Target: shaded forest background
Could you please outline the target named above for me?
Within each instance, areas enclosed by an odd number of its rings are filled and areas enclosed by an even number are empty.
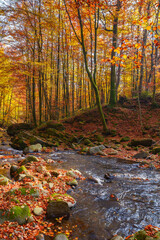
[[[57,120],[63,118],[75,115],[79,110],[91,108],[98,106],[101,112],[101,105],[108,104],[115,106],[120,96],[124,96],[130,98],[151,96],[155,105],[155,95],[160,89],[160,60],[159,56],[160,42],[160,0],[93,0],[20,0],[11,0],[9,1],[2,1],[0,5],[0,120],[1,124],[7,124],[13,122],[22,122],[20,121],[32,122],[36,125],[48,120],[53,119]]]

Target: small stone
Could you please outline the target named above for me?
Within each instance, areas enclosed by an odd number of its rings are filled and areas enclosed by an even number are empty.
[[[49,188],[52,189],[54,185],[53,183],[49,183]]]
[[[132,158],[139,159],[137,158],[144,159],[145,159],[150,155],[146,152],[142,151],[138,153],[133,156]]]
[[[41,152],[42,150],[42,145],[38,143],[39,144],[31,145],[29,147],[29,151],[32,152]]]
[[[35,207],[33,211],[36,216],[40,216],[43,212],[43,208],[39,207]]]
[[[68,240],[68,238],[65,234],[61,233],[57,235],[56,236],[54,239],[55,240]]]
[[[43,234],[40,234],[36,236],[36,240],[45,240],[45,238]]]

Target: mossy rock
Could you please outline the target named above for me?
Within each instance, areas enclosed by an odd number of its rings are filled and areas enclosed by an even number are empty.
[[[50,121],[49,121],[45,123],[44,123],[39,127],[38,128],[39,131],[45,131],[45,130],[50,128],[55,129],[61,131],[65,129],[64,125],[62,123],[52,120]]]
[[[92,142],[87,138],[85,139],[84,140],[84,144],[87,145],[87,146],[92,144]]]
[[[132,147],[142,146],[149,147],[153,145],[154,141],[151,139],[132,139],[130,143],[128,145]]]
[[[120,140],[120,142],[125,142],[130,141],[130,137],[126,136],[124,138],[123,136]]]
[[[103,142],[104,141],[104,137],[101,135],[99,135],[95,134],[94,136],[94,140],[99,142]]]
[[[0,185],[8,185],[9,179],[6,177],[2,175],[0,175]]]
[[[152,153],[155,154],[159,154],[160,152],[160,146],[158,147],[153,148]]]
[[[75,206],[76,202],[76,200],[74,198],[67,194],[62,194],[54,193],[51,195],[51,199],[53,199],[50,201],[60,201],[64,202],[68,204],[68,208],[69,206],[70,208],[74,206]]]
[[[38,162],[38,158],[34,156],[30,155],[28,157],[21,161],[20,165],[23,166],[21,165],[25,165],[32,162]]]
[[[25,139],[17,136],[13,139],[14,138],[11,139],[12,143],[11,142],[11,147],[18,150],[24,150],[27,146],[26,142],[25,144]]]
[[[47,130],[46,128],[46,133],[50,136],[63,137],[63,134],[57,130],[53,128],[48,128]]]
[[[24,123],[15,123],[17,124],[13,124],[8,127],[7,131],[8,135],[13,136],[20,132],[20,131],[25,130],[29,130],[33,129],[34,126],[32,124]]]
[[[18,189],[14,189],[10,191],[9,192],[10,195],[14,195],[18,194],[18,196],[20,192],[20,194],[25,196],[29,194],[30,195],[34,197],[39,197],[39,193],[38,189],[30,188],[32,189],[26,188],[22,188],[24,187]]]
[[[18,169],[17,170],[18,175],[19,174],[23,173],[27,174],[28,172],[25,166],[23,165]]]
[[[9,221],[18,222],[18,224],[22,225],[26,223],[27,223],[27,218],[28,220],[29,216],[31,216],[30,210],[28,206],[15,206],[10,209],[8,219]]]

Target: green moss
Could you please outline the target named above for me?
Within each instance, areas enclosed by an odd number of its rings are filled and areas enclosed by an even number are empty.
[[[86,139],[88,138],[84,139],[84,144],[88,146],[89,145],[93,143],[88,139]]]
[[[29,216],[31,216],[30,210],[28,206],[15,206],[11,208],[9,214],[8,218],[10,222],[11,221],[15,221],[19,223],[21,225],[26,223]]]
[[[134,239],[141,240],[145,240],[145,239],[147,235],[145,231],[143,230],[138,231],[136,234],[135,232]]]
[[[130,137],[126,136],[124,137],[122,137],[120,141],[121,142],[125,142],[130,141]]]
[[[17,171],[18,174],[25,173],[27,173],[28,172],[25,166],[22,165]]]
[[[15,198],[11,198],[10,202],[11,200],[11,202],[20,203],[20,201],[19,200]]]

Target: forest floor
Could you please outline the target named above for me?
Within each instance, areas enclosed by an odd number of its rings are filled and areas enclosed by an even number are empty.
[[[153,107],[151,100],[148,98],[141,100],[141,108],[139,108],[137,100],[127,100],[122,103],[117,104],[117,107],[113,108],[109,108],[108,106],[104,106],[103,108],[107,123],[108,129],[112,130],[112,134],[107,136],[103,133],[103,129],[99,115],[97,109],[90,110],[80,114],[74,117],[70,118],[63,122],[66,130],[68,133],[78,137],[78,139],[82,139],[82,143],[73,143],[70,147],[77,149],[81,148],[80,153],[83,153],[84,145],[87,145],[87,141],[84,140],[88,138],[91,142],[91,145],[88,141],[88,146],[92,145],[92,143],[97,144],[103,144],[107,147],[103,151],[104,155],[110,157],[122,158],[127,160],[138,161],[143,161],[144,165],[148,163],[153,163],[156,168],[160,168],[160,155],[158,149],[160,146],[160,107]],[[153,139],[153,146],[133,145],[132,147],[130,143],[134,140],[139,140],[142,139]],[[142,158],[133,158],[133,156],[142,151],[147,152],[149,156]],[[158,106],[160,106],[160,95],[157,95],[156,101]],[[62,143],[61,144],[58,149],[65,149],[66,145]],[[144,162],[144,158],[146,158],[148,162]],[[155,148],[158,150],[156,151],[152,150]]]

